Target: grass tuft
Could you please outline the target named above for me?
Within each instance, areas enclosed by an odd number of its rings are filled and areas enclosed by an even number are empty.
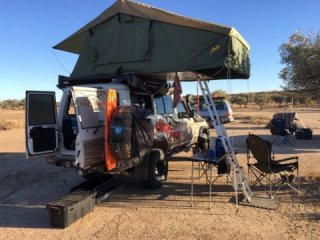
[[[23,128],[24,126],[24,121],[20,120],[10,120],[4,119],[6,120],[0,120],[0,131],[15,129]]]
[[[270,116],[264,115],[251,116],[247,115],[239,115],[235,116],[236,119],[237,120],[242,123],[248,123],[250,122],[252,124],[267,124],[270,120]]]

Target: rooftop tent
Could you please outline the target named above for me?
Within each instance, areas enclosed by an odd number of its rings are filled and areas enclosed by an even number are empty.
[[[250,76],[249,45],[235,29],[188,18],[147,5],[127,0],[118,0],[96,18],[76,32],[58,44],[53,48],[79,54],[78,60],[70,77],[76,79],[88,78],[97,76],[114,77],[122,73],[127,73],[165,80],[173,79],[173,72],[180,72],[180,80],[184,81],[195,80],[195,73],[199,74],[204,79],[246,79]]]

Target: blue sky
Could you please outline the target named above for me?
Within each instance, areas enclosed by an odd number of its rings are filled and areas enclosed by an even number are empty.
[[[56,87],[58,75],[69,75],[72,70],[77,59],[77,55],[52,50],[52,46],[63,40],[99,14],[112,4],[115,0],[27,0],[1,0],[0,5],[0,80],[1,84],[0,93],[0,100],[7,99],[23,99],[26,90],[37,90],[56,91],[58,99],[62,94]],[[281,67],[278,49],[283,42],[287,41],[290,35],[299,30],[304,34],[320,31],[320,0],[270,0],[266,1],[250,0],[183,0],[140,0],[142,2],[186,16],[236,28],[248,42],[251,47],[251,76],[248,82],[244,80],[232,80],[210,81],[209,85],[211,90],[221,89],[231,93],[235,93],[251,91],[260,91],[279,90],[282,82],[278,77]],[[196,83],[183,84],[183,94],[195,93]]]

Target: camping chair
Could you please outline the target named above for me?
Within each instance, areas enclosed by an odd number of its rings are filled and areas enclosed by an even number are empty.
[[[282,187],[286,185],[288,186],[297,192],[299,192],[300,188],[298,166],[298,158],[297,156],[276,160],[274,157],[274,153],[272,153],[272,144],[268,141],[261,138],[253,134],[249,134],[247,141],[247,153],[248,175],[250,181],[251,172],[255,178],[251,185],[254,186],[259,183],[264,186],[266,181],[269,185],[270,197],[272,198],[273,187],[276,187],[275,193]],[[296,170],[297,182],[295,184],[295,175],[293,174]],[[252,160],[253,157],[256,161],[254,163]]]
[[[290,137],[293,133],[294,132],[292,128],[288,128],[286,127],[287,123],[286,124],[286,119],[282,118],[274,118],[271,120],[271,124],[270,131],[272,135],[272,144],[277,143],[277,145],[280,145],[282,143],[293,143],[290,141]]]

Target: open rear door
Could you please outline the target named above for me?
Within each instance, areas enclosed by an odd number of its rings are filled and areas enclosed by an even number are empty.
[[[93,167],[104,163],[104,135],[105,123],[104,119],[105,105],[106,94],[105,90],[100,89],[96,88],[82,87],[72,87],[72,96],[75,104],[75,108],[79,130],[80,138],[79,144],[76,147],[76,161],[81,168]]]
[[[26,91],[26,121],[25,125],[26,137],[26,152],[27,158],[32,158],[48,156],[54,155],[58,148],[58,136],[57,113],[56,107],[55,92]]]

